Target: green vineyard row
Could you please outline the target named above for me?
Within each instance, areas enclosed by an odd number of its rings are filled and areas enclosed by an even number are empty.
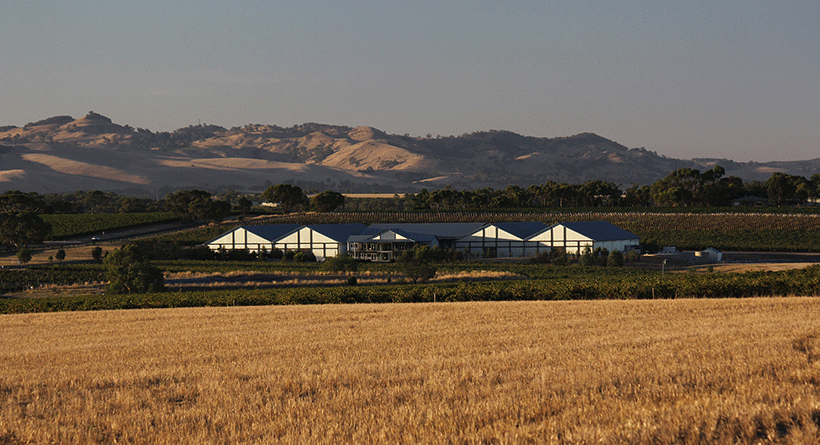
[[[44,312],[59,311],[253,305],[440,302],[530,300],[653,299],[692,298],[740,298],[770,296],[814,296],[820,294],[820,266],[813,266],[806,269],[776,272],[753,272],[730,274],[639,274],[628,272],[618,274],[590,275],[581,280],[576,277],[498,282],[463,282],[417,285],[410,284],[366,286],[306,287],[278,289],[249,289],[212,291],[172,292],[116,296],[102,295],[8,299],[0,299],[0,313]]]

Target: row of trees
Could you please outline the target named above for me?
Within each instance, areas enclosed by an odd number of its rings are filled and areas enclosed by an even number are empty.
[[[800,204],[820,197],[820,173],[807,178],[775,172],[766,182],[754,181],[745,183],[739,177],[725,177],[725,169],[716,166],[703,172],[696,169],[682,168],[674,171],[651,185],[642,186],[634,185],[622,191],[619,184],[598,180],[575,184],[560,183],[552,181],[524,188],[512,185],[502,190],[487,188],[470,191],[460,191],[448,188],[432,191],[424,190],[409,197],[413,209],[422,210],[497,208],[578,207],[608,207],[667,206],[672,207],[695,206],[730,206],[733,200],[747,196],[755,196],[769,200],[770,205]]]

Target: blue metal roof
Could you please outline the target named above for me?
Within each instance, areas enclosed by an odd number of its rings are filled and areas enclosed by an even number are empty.
[[[605,241],[635,239],[640,239],[640,237],[615,225],[605,221],[586,221],[582,222],[571,222],[555,224],[531,236],[531,237],[557,226],[563,226],[595,241]]]
[[[354,235],[361,235],[367,228],[366,224],[352,223],[350,224],[320,224],[303,226],[309,228],[338,242],[343,243],[347,242],[350,237]]]
[[[367,231],[371,233],[359,235],[354,235],[348,238],[348,242],[366,242],[371,241],[376,237],[387,232],[393,232],[407,239],[407,241],[418,242],[432,242],[436,237],[435,235],[424,233],[422,234],[409,232],[401,229],[393,228],[381,230],[373,234],[371,229]],[[405,240],[395,240],[395,242],[402,242]],[[383,242],[388,240],[379,240]]]
[[[541,222],[508,222],[506,223],[496,223],[488,224],[496,227],[521,239],[525,239],[547,228],[547,225]]]
[[[238,229],[244,229],[249,232],[261,237],[271,242],[274,242],[302,226],[298,224],[276,224],[274,225],[264,225],[242,226],[236,227],[223,233],[217,237],[205,243],[206,245]]]
[[[298,224],[277,224],[275,225],[243,226],[241,227],[252,233],[261,237],[269,241],[274,242],[278,240],[302,226]]]
[[[422,235],[431,235],[441,239],[445,239],[449,238],[454,239],[461,238],[471,234],[485,226],[485,223],[477,222],[479,223],[410,223],[388,224],[373,224],[369,227],[377,233],[386,229],[398,230],[402,230],[408,233]]]

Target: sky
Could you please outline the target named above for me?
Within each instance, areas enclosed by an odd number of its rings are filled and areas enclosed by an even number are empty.
[[[724,158],[740,161],[804,160],[820,157],[820,3],[816,0],[691,0],[687,1],[597,0],[418,1],[412,0],[263,1],[171,0],[0,0],[0,125],[22,125],[56,115],[83,116],[90,110],[107,116],[115,122],[162,132],[200,123],[234,127],[253,123],[286,126],[310,122],[352,126],[368,125],[393,134],[447,136],[493,129],[540,137],[557,137],[592,132],[632,148],[642,147],[672,158]]]

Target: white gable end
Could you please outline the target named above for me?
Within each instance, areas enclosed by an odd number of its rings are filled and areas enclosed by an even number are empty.
[[[392,231],[388,231],[379,234],[370,239],[377,241],[383,241],[404,240],[408,240],[408,238],[396,233]]]

